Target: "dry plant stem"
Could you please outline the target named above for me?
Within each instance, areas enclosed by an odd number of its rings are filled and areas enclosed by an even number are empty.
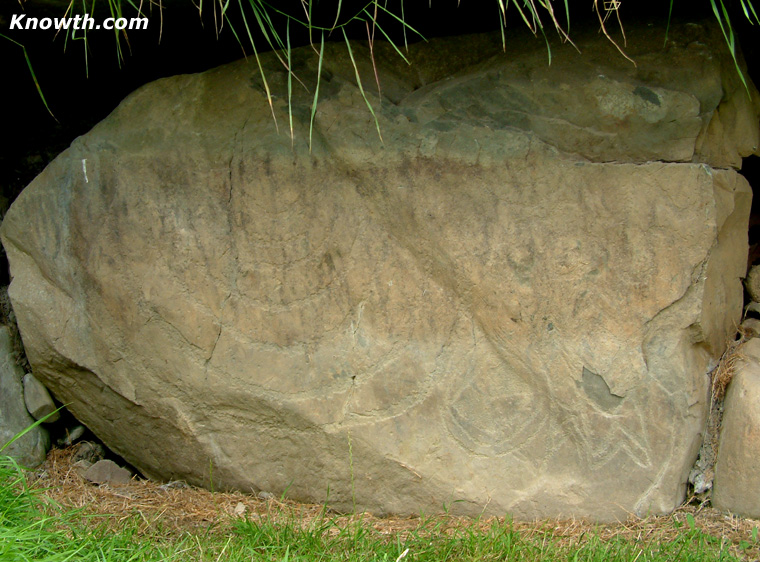
[[[689,475],[689,481],[693,487],[693,493],[697,496],[707,493],[711,490],[714,477],[714,469],[718,454],[720,433],[723,416],[723,405],[726,389],[733,378],[737,362],[742,359],[741,348],[747,340],[745,335],[740,329],[738,339],[729,341],[716,368],[711,372],[710,403],[709,412],[702,443],[696,463]]]
[[[635,67],[636,65],[634,60],[628,56],[614,39],[610,35],[606,28],[605,23],[610,11],[613,10],[617,12],[617,8],[618,4],[614,4],[611,9],[604,8],[605,16],[602,16],[599,6],[599,0],[594,0],[594,10],[596,11],[602,31],[609,41],[613,44],[623,57],[630,61]],[[623,31],[623,37],[625,42],[625,35]],[[620,25],[622,32],[622,22]],[[618,22],[620,17],[618,13]]]
[[[375,4],[374,16],[371,16],[372,22],[371,30],[370,27],[369,22],[365,21],[367,31],[370,54],[370,58],[372,63],[375,78],[378,89],[378,97],[382,99],[380,81],[374,53],[374,44],[377,15],[377,4]]]
[[[243,517],[253,521],[276,523],[297,521],[301,529],[312,529],[327,516],[334,524],[325,527],[325,533],[334,537],[350,526],[358,523],[393,540],[404,541],[412,535],[454,534],[459,529],[486,532],[496,524],[518,532],[526,539],[550,536],[558,546],[578,545],[588,536],[596,536],[603,541],[622,540],[636,542],[642,545],[673,542],[681,535],[689,517],[695,519],[695,528],[714,537],[725,539],[730,545],[731,554],[749,560],[760,559],[760,544],[756,543],[749,549],[741,549],[741,543],[751,536],[759,522],[725,515],[714,509],[702,506],[684,505],[668,516],[632,517],[620,524],[596,524],[580,519],[551,519],[533,522],[515,522],[504,518],[484,517],[476,519],[446,515],[427,517],[390,517],[380,518],[364,513],[342,515],[331,512],[325,505],[303,504],[271,497],[265,500],[251,494],[211,492],[193,487],[176,488],[145,480],[134,480],[131,484],[119,487],[97,486],[87,483],[71,465],[79,444],[65,449],[51,451],[43,468],[29,474],[30,484],[49,500],[52,512],[56,503],[66,509],[81,509],[81,522],[92,527],[106,525],[117,533],[132,515],[137,515],[143,523],[137,531],[141,536],[152,536],[160,532],[162,538],[177,538],[187,533],[208,532],[227,533],[236,519]],[[240,516],[240,503],[244,509]]]
[[[729,342],[725,351],[722,356],[718,366],[714,372],[711,383],[711,402],[722,401],[725,395],[726,388],[733,378],[735,370],[736,363],[745,357],[741,353],[741,349],[747,340],[746,334],[740,330],[738,339]]]

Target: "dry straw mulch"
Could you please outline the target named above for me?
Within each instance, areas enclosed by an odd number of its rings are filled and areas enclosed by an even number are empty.
[[[304,528],[326,517],[335,523],[331,528],[333,532],[358,521],[384,535],[403,538],[409,533],[435,529],[439,532],[452,532],[462,528],[488,529],[495,523],[505,523],[503,518],[482,518],[477,520],[449,515],[432,517],[424,520],[416,517],[390,517],[380,518],[367,514],[343,515],[327,512],[322,505],[301,504],[287,500],[263,499],[240,492],[213,492],[193,487],[175,487],[136,478],[127,486],[93,485],[84,480],[73,465],[72,460],[78,445],[64,449],[55,449],[51,451],[45,464],[31,475],[32,485],[43,490],[43,495],[63,507],[82,510],[83,521],[93,521],[118,528],[123,521],[137,516],[141,519],[140,532],[150,535],[159,530],[163,536],[212,529],[227,531],[237,516],[257,520],[299,522]],[[512,522],[510,526],[524,537],[551,535],[558,544],[575,544],[594,534],[604,541],[619,538],[643,544],[671,542],[689,528],[688,521],[692,516],[698,529],[714,537],[730,542],[732,553],[746,560],[760,560],[760,546],[756,542],[746,549],[747,542],[752,543],[753,529],[760,527],[760,521],[736,517],[706,506],[686,503],[669,516],[632,517],[624,523],[599,525],[580,520],[545,520],[534,522]]]

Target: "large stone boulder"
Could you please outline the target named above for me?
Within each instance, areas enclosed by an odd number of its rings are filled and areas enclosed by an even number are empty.
[[[293,141],[289,134],[287,73],[272,54],[262,60],[279,126],[278,134],[255,60],[242,61],[201,74],[160,80],[137,91],[50,165],[14,203],[1,230],[14,278],[10,291],[30,361],[38,378],[111,448],[149,477],[276,493],[346,509],[397,512],[512,513],[515,517],[590,516],[601,520],[671,510],[681,501],[706,418],[708,374],[740,317],[746,260],[750,186],[730,167],[758,148],[758,94],[741,86],[718,32],[697,24],[674,30],[664,51],[661,31],[629,30],[634,67],[601,38],[577,39],[583,54],[555,44],[550,67],[541,41],[501,51],[499,38],[454,39],[415,46],[410,68],[379,44],[374,48],[383,97],[371,88],[372,64],[361,44],[352,49],[383,138],[382,143],[344,46],[327,44],[310,149],[308,139],[313,92],[292,81]],[[318,67],[313,48],[295,50],[291,62],[300,80],[313,89]]]

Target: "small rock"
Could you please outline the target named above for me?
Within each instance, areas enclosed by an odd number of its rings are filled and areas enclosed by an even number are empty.
[[[105,450],[103,446],[99,444],[87,441],[80,443],[75,454],[73,455],[72,460],[75,463],[81,460],[85,460],[92,464],[104,458],[105,454]]]
[[[131,483],[131,473],[127,470],[118,466],[117,464],[109,460],[100,460],[94,464],[84,472],[83,477],[90,482],[97,484],[105,484],[122,485]]]
[[[760,302],[760,266],[756,265],[751,267],[744,281],[744,284],[748,294],[754,302]]]
[[[62,447],[66,447],[70,446],[80,439],[84,435],[85,431],[85,427],[81,425],[77,425],[70,430],[71,431],[67,430],[66,436],[60,439],[58,439],[57,444]]]
[[[84,477],[85,472],[94,464],[86,459],[82,459],[72,463],[72,467],[80,476]]]
[[[48,415],[44,423],[54,423],[60,419],[60,413],[56,411],[56,406],[47,389],[43,384],[36,379],[33,374],[27,373],[23,378],[24,396],[26,407],[29,413],[38,421]]]
[[[744,334],[746,335],[747,339],[758,337],[760,334],[760,319],[752,318],[747,318],[742,322],[741,327]]]
[[[174,489],[184,489],[188,488],[188,484],[182,481],[171,481],[166,483],[159,486],[160,489],[166,491]]]

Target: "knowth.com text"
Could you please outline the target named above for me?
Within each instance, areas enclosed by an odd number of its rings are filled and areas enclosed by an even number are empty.
[[[30,17],[25,14],[15,14],[11,16],[10,30],[34,30],[38,29],[45,30],[51,29],[60,30],[97,30],[101,29],[112,30],[144,30],[148,28],[148,17],[116,18],[105,18],[99,23],[88,14],[57,18],[45,17]]]

